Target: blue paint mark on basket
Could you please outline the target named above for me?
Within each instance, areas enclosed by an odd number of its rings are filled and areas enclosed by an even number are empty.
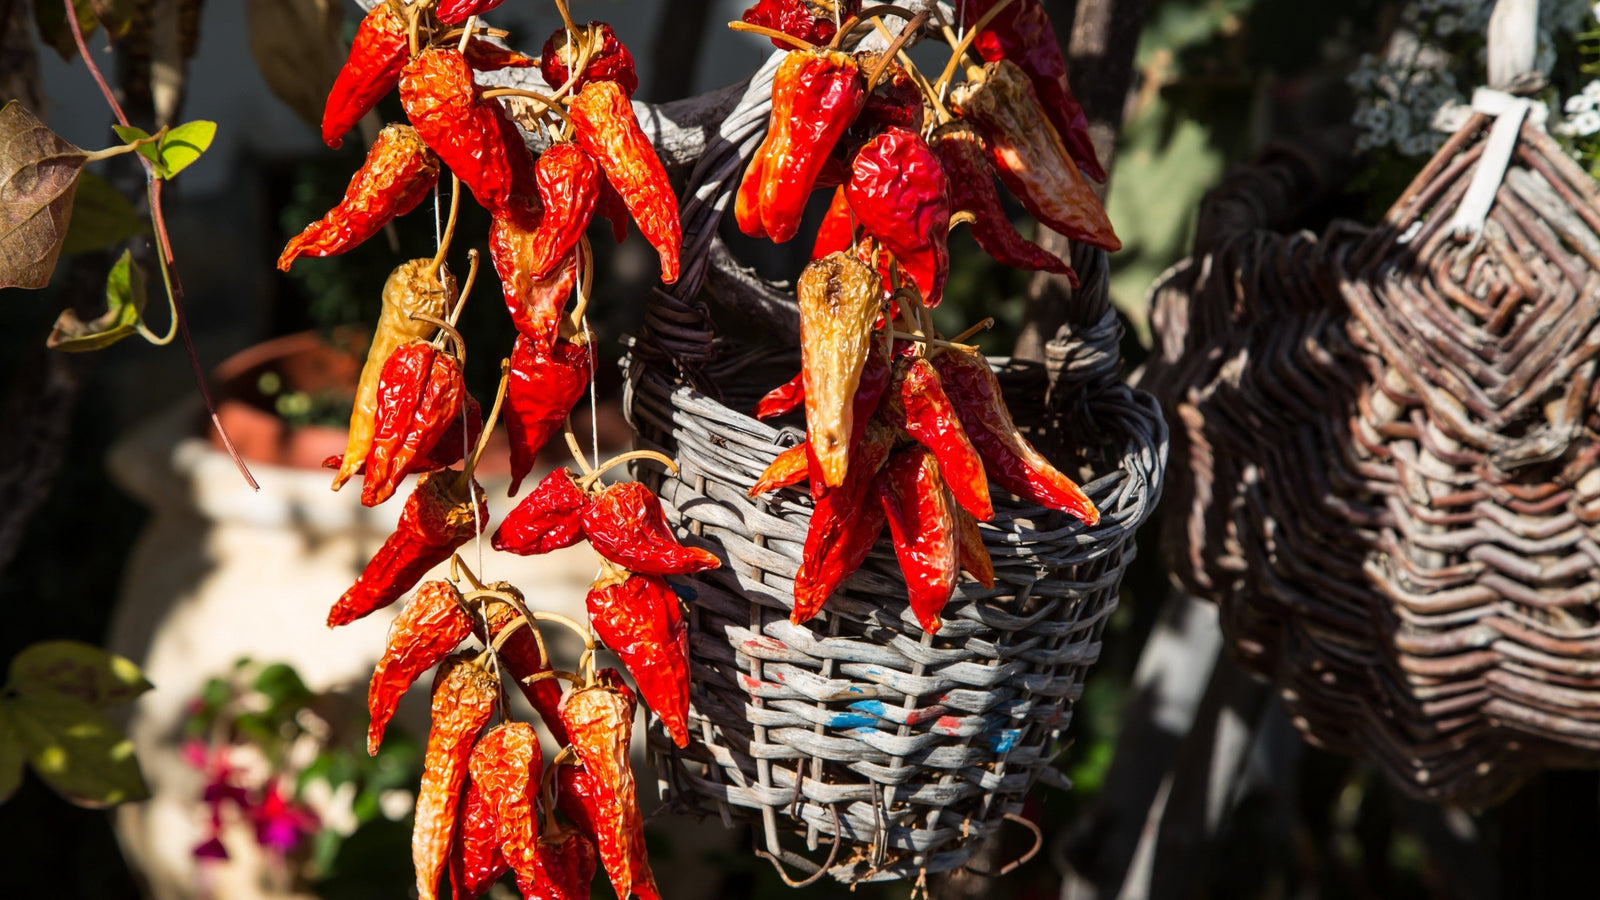
[[[839,712],[831,715],[826,725],[827,727],[847,729],[862,729],[873,730],[877,722],[876,717]]]
[[[1023,733],[1023,729],[1002,729],[997,732],[992,732],[987,735],[989,746],[994,752],[1003,754],[1008,752],[1016,746]]]
[[[887,708],[883,702],[878,700],[863,700],[851,704],[851,708],[860,712],[870,715],[880,717],[885,717],[887,712]]]

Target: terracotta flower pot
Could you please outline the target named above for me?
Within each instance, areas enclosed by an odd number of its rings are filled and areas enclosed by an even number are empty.
[[[292,426],[275,409],[275,397],[263,391],[261,384],[264,375],[277,374],[281,392],[337,398],[342,406],[353,401],[364,358],[360,334],[343,330],[330,337],[311,331],[294,334],[257,344],[225,360],[213,373],[219,419],[246,461],[297,468],[318,469],[325,458],[343,452],[348,434],[346,427],[316,424]],[[221,441],[213,429],[210,436],[213,446],[221,450]]]

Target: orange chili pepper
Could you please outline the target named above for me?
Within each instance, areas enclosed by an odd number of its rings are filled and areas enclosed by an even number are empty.
[[[462,608],[460,592],[446,580],[424,583],[390,627],[384,652],[375,668],[369,687],[368,698],[370,721],[367,733],[368,754],[376,757],[384,732],[404,693],[419,676],[455,650],[473,631],[473,621]]]
[[[807,437],[812,453],[821,466],[812,472],[831,488],[843,483],[848,465],[853,419],[852,400],[856,392],[873,342],[873,325],[883,305],[883,292],[877,275],[867,266],[841,252],[810,262],[797,283]]]
[[[956,535],[960,567],[986,588],[993,588],[995,583],[995,573],[992,558],[983,539],[978,520],[965,510],[956,505],[952,496],[956,529]]]
[[[664,168],[653,147],[641,128],[624,89],[613,81],[591,81],[573,98],[569,111],[577,144],[599,164],[623,200],[629,212],[660,257],[662,282],[670,284],[678,279],[682,238],[677,199]]]
[[[438,884],[448,864],[461,793],[468,771],[468,763],[475,740],[488,722],[499,699],[499,686],[493,676],[464,655],[447,658],[437,672],[432,697],[432,721],[424,757],[424,769],[417,796],[412,848],[419,900],[436,900]]]
[[[604,562],[600,575],[591,585],[585,601],[594,631],[617,656],[634,679],[644,700],[660,718],[669,736],[680,748],[688,745],[689,668],[688,633],[676,593],[661,576],[634,573]]]
[[[472,750],[469,765],[472,782],[493,810],[496,823],[495,838],[512,869],[521,877],[536,878],[538,873],[536,860],[539,831],[535,805],[540,790],[542,759],[538,737],[532,726],[522,722],[505,722],[488,731]]]
[[[809,475],[809,458],[808,447],[803,443],[782,452],[763,473],[755,484],[748,492],[748,496],[753,498],[770,491],[792,486],[806,480]]]
[[[471,70],[462,54],[453,47],[433,46],[405,65],[399,85],[402,106],[421,138],[470,191],[480,205],[494,213],[504,206],[518,188],[522,170],[533,172],[532,156],[497,100],[482,100]]]
[[[369,239],[395,218],[412,212],[432,191],[439,177],[439,161],[409,125],[391,124],[383,129],[369,151],[363,165],[352,178],[340,203],[289,241],[276,263],[279,271],[288,271],[298,256],[324,257],[344,253]]]
[[[329,92],[322,123],[322,136],[326,145],[335,149],[341,147],[343,137],[370,110],[397,85],[409,56],[407,21],[400,5],[381,1],[369,11],[359,26],[349,54]]]
[[[645,852],[642,817],[637,806],[636,786],[627,754],[636,702],[614,671],[602,672],[608,683],[570,691],[562,702],[561,714],[575,751],[583,763],[582,772],[568,772],[574,767],[562,767],[563,797],[571,796],[577,803],[562,803],[563,812],[575,806],[577,815],[568,815],[581,830],[587,828],[595,837],[603,863],[619,898],[634,894],[644,898],[660,897]]]

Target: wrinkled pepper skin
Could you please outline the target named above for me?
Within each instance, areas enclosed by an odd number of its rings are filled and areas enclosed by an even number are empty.
[[[453,900],[478,900],[509,870],[510,866],[500,848],[497,833],[498,824],[493,807],[484,798],[477,785],[469,778],[458,809],[458,822],[452,842],[448,868]]]
[[[951,402],[944,391],[934,366],[926,358],[916,357],[900,364],[898,376],[898,411],[903,415],[905,432],[934,455],[944,480],[963,508],[982,521],[990,521],[994,514],[985,471],[980,457],[969,439]]]
[[[530,724],[512,721],[497,725],[484,734],[472,751],[469,761],[469,770],[472,782],[492,809],[496,825],[496,840],[506,860],[520,877],[536,878],[538,873],[536,860],[539,832],[536,805],[541,785],[542,757],[538,736]]]
[[[767,134],[752,160],[739,187],[735,206],[736,220],[743,233],[783,243],[797,234],[806,203],[830,154],[866,101],[864,88],[855,59],[837,51],[796,51],[790,52],[774,75],[772,109]]]
[[[689,694],[688,632],[676,594],[662,577],[632,573],[604,565],[601,576],[591,585],[585,600],[594,632],[619,658],[633,677],[644,700],[659,717],[666,731],[679,748],[688,746],[689,738],[687,721]]]
[[[934,308],[940,302],[949,267],[948,235],[951,212],[948,181],[938,158],[917,133],[891,127],[869,141],[855,157],[853,174],[845,189],[852,211],[863,228],[893,254],[901,267],[909,274],[927,307]]]
[[[561,88],[571,77],[570,67],[576,60],[579,48],[587,41],[591,47],[589,60],[571,90],[575,93],[594,80],[615,82],[629,99],[636,92],[639,82],[632,53],[617,38],[611,26],[602,22],[591,22],[574,30],[575,43],[569,43],[566,29],[557,29],[545,43],[540,58],[541,75],[551,88]]]
[[[359,26],[348,57],[329,92],[322,123],[322,137],[326,145],[334,149],[341,147],[344,135],[385,96],[396,87],[409,57],[407,23],[400,4],[385,2],[374,6]]]
[[[1113,251],[1122,248],[1102,205],[1067,152],[1058,133],[1044,117],[1031,85],[1014,64],[1004,60],[984,66],[982,76],[965,82],[952,92],[952,100],[962,116],[972,123],[984,140],[994,169],[1003,182],[1037,221],[1073,240]]]
[[[581,775],[560,772],[563,797],[572,795],[583,812],[578,816],[568,815],[580,829],[591,827],[604,865],[619,899],[633,894],[643,898],[660,897],[646,855],[643,833],[643,822],[637,805],[636,786],[627,754],[635,706],[631,693],[605,686],[572,690],[563,701],[561,713],[574,750],[583,764]]]
[[[848,457],[853,467],[856,452],[868,430],[875,422],[875,416],[882,404],[892,380],[892,370],[889,357],[890,345],[886,331],[880,331],[870,350],[851,403],[851,416],[852,424],[848,440]],[[831,489],[820,476],[822,466],[812,450],[814,445],[808,441],[808,470],[811,494],[817,498]]]
[[[923,629],[930,634],[936,634],[943,625],[939,615],[952,595],[959,577],[958,546],[953,507],[932,454],[919,446],[897,452],[892,456],[877,483],[879,499],[887,519],[899,563],[905,578],[911,607]]]
[[[277,262],[278,270],[288,272],[298,256],[323,257],[345,253],[374,236],[389,222],[414,210],[433,190],[439,178],[439,161],[409,125],[392,124],[385,127],[369,151],[364,163],[352,178],[340,203],[289,241]]]
[[[621,482],[604,487],[584,511],[582,519],[584,532],[594,550],[610,562],[634,572],[653,575],[690,574],[717,568],[722,564],[717,556],[708,550],[683,546],[672,533],[659,498],[640,482]]]
[[[452,470],[422,475],[403,510],[395,532],[389,537],[351,587],[339,599],[329,613],[327,624],[331,627],[347,624],[391,604],[418,583],[428,570],[445,561],[487,524],[488,514],[482,487],[473,480],[470,493],[477,498],[476,516],[466,488],[458,483],[460,472]]]
[[[374,437],[368,457],[362,495],[362,505],[375,506],[390,498],[416,458],[428,455],[458,419],[466,392],[459,362],[423,340],[399,348],[388,358],[380,377],[378,397],[374,415]]]
[[[517,332],[548,352],[557,339],[563,312],[576,284],[579,259],[577,248],[568,249],[546,276],[536,277],[534,271],[539,262],[538,241],[544,210],[537,199],[514,194],[505,206],[492,216],[489,237],[490,256],[501,282],[505,303]]]
[[[593,842],[576,830],[564,829],[557,833],[540,839],[535,860],[536,878],[524,878],[519,871],[517,878],[518,888],[526,900],[587,900],[591,895],[591,885],[598,867],[598,856]]]
[[[640,127],[625,90],[614,81],[591,81],[573,98],[569,111],[577,144],[600,165],[645,237],[660,256],[662,283],[675,283],[679,274],[682,234],[677,199],[664,168],[651,143]]]
[[[803,0],[760,0],[744,11],[740,18],[743,22],[777,30],[818,46],[827,45],[837,33],[837,24],[831,19],[819,15]],[[774,38],[770,40],[777,49],[792,50],[793,45]],[[842,18],[847,18],[859,9],[859,2],[854,2],[852,11],[842,13]]]
[[[505,0],[440,0],[436,8],[438,17],[441,22],[448,25],[458,24],[473,16],[483,15],[502,4]]]
[[[505,406],[505,418],[509,437],[512,475],[511,496],[515,495],[524,477],[531,471],[540,448],[561,429],[571,410],[588,388],[592,375],[592,352],[588,344],[558,339],[551,352],[542,351],[537,343],[523,335],[518,337],[513,350]]]
[[[540,60],[480,38],[475,37],[468,40],[465,52],[465,58],[470,68],[477,72],[485,72],[513,68],[530,68],[539,66]]]
[[[754,411],[754,417],[762,420],[784,415],[800,408],[804,403],[804,371],[791,380],[767,393],[759,402]]]
[[[365,464],[373,439],[375,411],[381,374],[389,356],[404,343],[431,338],[437,326],[415,319],[416,314],[443,319],[447,305],[456,297],[456,281],[442,270],[436,275],[431,275],[432,259],[411,260],[398,266],[389,276],[382,291],[382,309],[361,374],[351,417],[346,448],[332,487],[336,491]]]
[[[399,87],[403,110],[421,138],[470,191],[479,204],[493,213],[504,207],[516,189],[520,170],[534,171],[532,157],[498,101],[481,99],[473,74],[462,54],[453,47],[433,47],[427,49],[404,66]]]
[[[375,668],[369,687],[368,700],[370,719],[367,735],[368,754],[376,757],[384,732],[404,693],[419,676],[445,658],[473,633],[473,621],[462,608],[460,592],[448,581],[434,581],[423,584],[390,627],[384,652]]]
[[[1089,135],[1087,116],[1071,90],[1059,39],[1040,0],[1016,0],[1003,10],[974,39],[974,46],[985,61],[1011,60],[1026,74],[1040,99],[1044,111],[1080,169],[1094,181],[1105,183],[1106,176]],[[956,0],[958,20],[971,26],[1000,0]]]
[[[462,789],[468,774],[468,763],[476,738],[490,720],[499,697],[499,685],[491,674],[463,655],[449,658],[439,667],[432,694],[432,721],[424,757],[424,770],[417,794],[412,849],[419,900],[438,900],[438,884],[448,865]]]
[[[965,510],[955,505],[956,537],[960,568],[986,588],[994,588],[995,574],[992,558],[983,539],[978,520]],[[952,496],[952,506],[956,502]]]
[[[536,164],[537,188],[543,208],[543,217],[532,239],[529,262],[529,274],[536,279],[548,278],[578,243],[591,221],[598,197],[601,175],[598,164],[582,150],[570,143],[557,143],[540,155]]]
[[[444,433],[427,453],[414,457],[405,471],[406,475],[436,471],[454,465],[463,459],[471,446],[475,445],[480,438],[483,424],[481,407],[475,398],[468,395],[465,400],[465,424],[462,416],[454,418]],[[338,471],[343,461],[343,453],[325,458],[321,467]],[[365,473],[364,461],[353,474],[361,475]]]
[[[949,181],[953,209],[969,211],[975,217],[970,226],[973,237],[982,249],[997,261],[1010,267],[1049,272],[1067,276],[1074,287],[1078,284],[1077,275],[1069,264],[1023,237],[1009,220],[997,191],[982,140],[967,122],[957,120],[940,127],[933,135],[931,145],[941,161]]]
[[[874,480],[888,457],[893,441],[892,431],[872,422],[855,452],[844,484],[816,497],[813,511],[794,588],[795,604],[790,618],[793,623],[802,624],[816,615],[839,585],[860,566],[881,533],[886,522],[882,507],[874,495]]]
[[[543,554],[575,545],[583,539],[582,517],[591,500],[574,480],[569,469],[561,468],[552,471],[508,514],[492,537],[492,546],[497,550],[524,556]]]
[[[804,443],[786,450],[773,461],[748,492],[748,497],[755,498],[764,493],[798,484],[809,477],[809,457],[808,448]]]
[[[835,189],[830,205],[819,228],[811,254],[811,259],[819,259],[837,252],[849,252],[855,243],[855,219],[842,185]]]
[[[557,744],[564,745],[568,742],[566,732],[560,718],[559,709],[562,693],[560,682],[552,678],[544,678],[530,683],[527,679],[552,669],[549,659],[541,653],[538,639],[534,636],[531,625],[518,625],[515,631],[501,644],[498,655],[503,671],[511,676],[524,696],[546,724]],[[491,603],[486,616],[491,641],[497,640],[517,619],[517,612],[505,603]],[[513,587],[500,583],[492,587],[520,596]]]
[[[985,359],[976,354],[952,350],[937,355],[933,360],[945,390],[969,438],[982,459],[989,478],[1018,496],[1070,514],[1089,526],[1097,525],[1100,515],[1092,501],[1071,478],[1057,470],[1018,431],[1002,398],[997,380]]]
[[[846,476],[853,422],[853,402],[872,344],[874,323],[882,309],[883,293],[878,276],[868,267],[845,253],[835,253],[807,265],[797,283],[807,439],[820,468],[815,472],[829,488],[840,485]]]

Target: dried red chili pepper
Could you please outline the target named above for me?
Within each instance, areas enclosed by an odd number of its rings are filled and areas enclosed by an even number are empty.
[[[830,488],[843,483],[848,465],[853,419],[853,400],[872,345],[874,323],[882,309],[883,293],[878,276],[868,267],[845,253],[836,253],[808,263],[797,284],[808,444],[820,467],[813,472]]]
[[[662,163],[641,128],[623,89],[614,82],[593,80],[573,98],[569,111],[577,145],[598,162],[645,237],[657,251],[661,264],[661,280],[668,284],[675,282],[679,274],[682,234],[676,197]]]
[[[576,483],[567,468],[552,470],[539,484],[503,521],[492,537],[493,549],[525,556],[543,554],[574,545],[583,539],[582,516],[591,500]]]
[[[926,358],[917,357],[900,362],[897,368],[898,389],[892,399],[899,423],[911,437],[933,454],[944,480],[962,507],[982,521],[990,521],[994,514],[985,471],[981,459],[969,439],[953,406],[943,390],[937,371]]]
[[[628,208],[620,195],[607,177],[602,172],[595,212],[596,217],[605,219],[611,224],[613,240],[617,243],[623,242],[627,237],[629,216]]]
[[[448,581],[432,581],[422,585],[389,628],[385,650],[376,666],[369,686],[368,699],[370,722],[367,733],[367,748],[371,756],[377,755],[384,732],[404,693],[419,676],[452,652],[473,632],[473,621],[462,608],[460,592]]]
[[[539,833],[536,804],[541,784],[542,759],[538,736],[528,723],[511,721],[497,725],[486,733],[472,750],[469,767],[472,782],[481,792],[483,799],[493,807],[496,824],[496,839],[506,859],[521,878],[536,879],[538,874],[536,858]]]
[[[859,567],[883,530],[886,521],[882,507],[873,495],[875,478],[887,459],[893,442],[893,431],[873,421],[855,451],[844,484],[815,497],[815,503],[794,588],[794,605],[790,621],[800,625],[817,614],[840,583]]]
[[[563,694],[560,682],[552,678],[529,679],[553,668],[541,649],[541,645],[534,633],[532,623],[518,625],[519,615],[510,605],[500,602],[490,602],[486,617],[491,643],[498,641],[506,630],[516,624],[516,629],[500,643],[497,655],[503,671],[511,676],[527,700],[539,714],[558,744],[565,745],[568,737],[559,715],[559,705]],[[492,588],[521,598],[521,593],[507,583],[495,583]]]
[[[1068,513],[1091,526],[1098,522],[1099,514],[1094,504],[1072,479],[1052,466],[1018,431],[1001,395],[998,382],[988,364],[980,355],[956,350],[949,350],[932,358],[944,388],[969,438],[981,457],[989,477],[1016,495]]]
[[[835,189],[830,205],[819,228],[811,254],[812,259],[819,259],[832,253],[850,251],[855,243],[855,219],[842,185]]]
[[[1088,131],[1087,116],[1071,90],[1061,46],[1048,14],[1039,0],[1014,0],[974,38],[974,46],[985,61],[1011,60],[1026,74],[1040,99],[1043,110],[1081,170],[1097,182],[1106,182],[1106,174],[1098,159]],[[956,0],[957,20],[970,26],[1001,0]]]
[[[789,381],[770,391],[759,401],[754,413],[755,418],[766,419],[786,414],[800,408],[804,402],[804,371]]]
[[[501,851],[497,835],[498,824],[493,806],[484,799],[482,792],[469,776],[458,810],[457,826],[452,839],[448,870],[454,900],[476,900],[488,891],[509,869],[510,865]]]
[[[937,633],[942,625],[939,614],[952,596],[959,574],[956,526],[949,497],[933,455],[922,447],[911,447],[895,453],[890,459],[877,483],[879,498],[885,513],[901,569],[905,577],[910,605],[923,629],[931,634]]]
[[[598,164],[586,153],[572,143],[556,143],[539,157],[536,167],[537,186],[544,211],[539,227],[533,236],[528,263],[530,275],[536,279],[548,277],[576,245],[588,227],[595,209],[601,175]]]
[[[374,436],[368,456],[362,495],[362,505],[375,506],[387,500],[394,492],[416,458],[427,455],[459,417],[465,389],[460,363],[452,356],[438,351],[430,342],[418,341],[400,348],[391,354],[382,371],[374,417]]]
[[[744,11],[740,18],[743,22],[779,31],[814,45],[825,45],[830,43],[837,32],[837,24],[831,17],[825,17],[804,0],[759,0],[754,5]],[[789,50],[793,48],[792,44],[773,38],[771,43],[780,50]],[[842,13],[846,17],[859,10],[859,2],[855,2],[853,11]]]
[[[448,25],[458,24],[473,16],[478,16],[490,11],[499,6],[505,0],[440,0],[436,8],[439,20]]]
[[[639,82],[631,52],[617,39],[611,25],[601,22],[591,22],[584,26],[578,26],[570,36],[565,28],[556,30],[544,44],[541,54],[541,73],[547,84],[554,88],[563,87],[571,76],[570,69],[586,42],[590,48],[589,58],[577,81],[570,90],[575,93],[591,82],[608,81],[616,83],[630,99],[635,92]]]
[[[493,676],[464,655],[447,658],[436,674],[432,696],[432,721],[424,757],[424,769],[417,794],[412,849],[419,900],[436,900],[438,884],[448,864],[463,784],[468,774],[468,762],[475,740],[488,722],[499,699],[499,686]]]
[[[591,895],[591,887],[598,865],[598,857],[594,844],[578,831],[564,828],[540,839],[535,860],[537,878],[524,878],[519,872],[517,878],[518,887],[526,900],[587,900]]]
[[[894,255],[897,262],[910,275],[928,308],[939,305],[949,266],[947,243],[950,217],[949,184],[939,160],[917,133],[890,127],[869,141],[854,158],[852,178],[844,187],[852,209],[860,225]]]
[[[584,532],[593,548],[604,558],[633,572],[656,575],[687,574],[718,568],[721,563],[717,556],[708,550],[683,546],[672,533],[659,498],[640,482],[621,482],[608,486],[599,492],[584,511],[582,521]]]
[[[574,821],[581,829],[586,822],[593,830],[603,863],[619,898],[659,896],[644,848],[642,818],[638,810],[635,783],[627,754],[635,706],[631,693],[604,685],[570,691],[562,703],[561,716],[590,784],[583,786],[581,777],[569,775],[563,785],[564,795],[569,785],[587,814],[582,821],[574,816]]]
[[[481,407],[476,399],[467,394],[465,401],[466,415],[453,418],[445,431],[430,450],[413,458],[405,471],[406,475],[425,473],[447,468],[461,461],[480,438],[483,424]],[[326,457],[322,463],[322,468],[338,470],[342,464],[343,454]],[[356,468],[355,475],[365,474],[365,461]]]
[[[289,241],[277,262],[278,270],[288,272],[298,256],[324,257],[344,253],[369,239],[395,218],[412,212],[432,191],[439,177],[439,161],[409,125],[391,124],[383,129],[368,153],[365,162],[352,178],[340,203]]]
[[[401,101],[407,116],[423,140],[470,191],[480,205],[493,212],[505,205],[517,187],[519,169],[533,170],[533,159],[498,101],[481,99],[470,68],[462,54],[453,47],[433,46],[405,65],[399,84]]]
[[[594,632],[616,654],[633,677],[644,700],[660,718],[667,733],[680,748],[688,745],[689,666],[688,653],[688,633],[676,593],[662,577],[635,573],[604,563],[600,575],[591,585],[585,600]]]
[[[329,92],[322,122],[322,136],[326,145],[335,149],[341,148],[343,136],[370,110],[397,85],[409,56],[408,29],[403,7],[394,3],[382,2],[373,7],[358,27],[348,58],[341,68]]]
[[[505,407],[510,449],[512,476],[511,495],[515,495],[523,479],[532,468],[538,451],[562,426],[570,412],[589,385],[593,366],[590,345],[559,339],[548,354],[525,335],[518,337],[512,355]]]
[[[854,58],[835,51],[793,51],[784,59],[774,77],[771,115],[767,133],[745,173],[736,198],[735,213],[740,229],[749,235],[784,243],[797,233],[807,200],[830,153],[863,106],[866,94]]]
[[[336,602],[327,618],[330,628],[350,623],[394,602],[414,585],[434,566],[444,562],[487,524],[488,512],[481,486],[472,480],[470,494],[477,498],[476,511],[458,471],[446,470],[421,476],[400,517],[396,530],[385,542],[354,583]]]
[[[1069,264],[1022,236],[1008,218],[997,192],[982,140],[967,122],[956,120],[942,126],[934,132],[930,143],[944,168],[950,184],[952,205],[956,209],[970,212],[974,218],[970,226],[974,238],[981,248],[998,262],[1011,267],[1065,274],[1075,287],[1078,283],[1077,276]]]
[[[983,539],[978,520],[965,510],[956,505],[952,496],[956,529],[956,537],[960,568],[971,576],[986,588],[994,588],[995,574],[992,558]]]
[[[806,480],[809,475],[809,456],[807,444],[800,444],[781,453],[768,467],[748,492],[748,496],[753,498],[770,491],[792,486]]]
[[[538,237],[544,209],[536,198],[513,195],[506,205],[493,215],[489,235],[490,256],[501,282],[506,305],[518,332],[548,352],[558,337],[562,314],[576,284],[578,261],[577,249],[570,249],[545,277],[535,277]]]
[[[391,273],[382,290],[382,309],[361,374],[351,416],[346,448],[332,487],[337,491],[365,462],[373,440],[374,417],[381,374],[388,357],[403,344],[431,337],[437,326],[416,317],[444,318],[446,306],[456,298],[455,280],[442,270],[434,271],[433,260],[424,258],[404,262]]]
[[[1114,251],[1121,247],[1103,207],[1066,150],[1060,136],[1047,120],[1025,75],[1009,60],[986,64],[980,77],[973,77],[952,91],[951,100],[962,116],[974,124],[985,141],[994,170],[1031,215],[1045,225],[1075,241]]]
[[[871,91],[867,94],[861,111],[851,124],[839,146],[852,152],[841,159],[847,165],[854,151],[887,128],[896,127],[920,134],[924,129],[926,110],[922,90],[906,68],[892,58]],[[876,73],[882,60],[882,54],[873,50],[855,53],[859,71]]]
[[[464,54],[469,67],[478,72],[494,71],[511,68],[532,68],[540,65],[540,58],[532,57],[484,39],[474,37],[468,40]]]

